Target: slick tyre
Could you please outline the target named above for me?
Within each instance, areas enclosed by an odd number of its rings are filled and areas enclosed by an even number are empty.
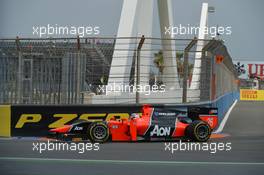
[[[211,134],[211,130],[210,126],[206,123],[202,121],[198,120],[194,120],[189,126],[187,126],[185,133],[188,139],[192,140],[190,141],[201,142],[205,142],[209,139]]]
[[[91,142],[96,143],[102,143],[106,142],[109,138],[109,130],[107,125],[103,122],[95,122],[91,124],[90,125],[88,128],[88,135]]]

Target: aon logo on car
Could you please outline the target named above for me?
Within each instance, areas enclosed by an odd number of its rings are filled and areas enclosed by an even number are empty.
[[[151,130],[150,136],[169,136],[170,134],[170,132],[171,128],[169,127],[160,127],[157,125],[156,124],[154,128],[152,132]]]
[[[73,129],[78,131],[83,130],[83,127],[79,127],[77,126]]]

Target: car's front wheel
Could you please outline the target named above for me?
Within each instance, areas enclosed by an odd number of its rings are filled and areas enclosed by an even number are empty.
[[[109,130],[107,125],[103,122],[95,122],[91,124],[90,125],[88,129],[89,135],[89,137],[92,143],[93,142],[102,143],[107,141],[109,138]]]

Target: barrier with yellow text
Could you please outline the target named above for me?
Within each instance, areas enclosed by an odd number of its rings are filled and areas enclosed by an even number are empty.
[[[245,89],[241,89],[240,92],[240,100],[251,101],[264,101],[264,90],[259,90]]]

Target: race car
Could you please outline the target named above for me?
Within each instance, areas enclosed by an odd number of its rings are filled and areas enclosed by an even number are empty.
[[[155,107],[148,105],[143,105],[141,114],[132,113],[128,119],[119,119],[113,118],[107,121],[98,121],[78,120],[69,125],[65,125],[62,127],[51,129],[49,132],[58,139],[75,138],[75,137],[79,138],[88,139],[92,142],[96,142],[101,143],[109,141],[137,141],[144,140],[148,141],[155,140],[162,140],[185,139],[192,141],[203,142],[207,141],[210,137],[212,131],[217,125],[218,120],[217,113],[217,108],[195,107],[189,108],[187,112],[168,107]]]

